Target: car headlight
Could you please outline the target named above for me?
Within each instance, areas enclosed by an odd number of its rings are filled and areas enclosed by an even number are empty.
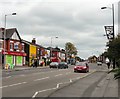
[[[85,69],[88,67],[83,67]]]
[[[73,67],[76,68],[77,68],[77,66]]]

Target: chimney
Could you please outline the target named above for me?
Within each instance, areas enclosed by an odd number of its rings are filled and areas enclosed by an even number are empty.
[[[36,44],[36,40],[37,39],[33,38],[32,43],[35,44]]]

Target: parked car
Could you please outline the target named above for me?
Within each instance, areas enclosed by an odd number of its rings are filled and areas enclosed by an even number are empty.
[[[68,64],[65,62],[60,62],[58,66],[58,69],[64,69],[68,68]]]
[[[76,63],[76,65],[74,67],[74,72],[89,72],[89,67],[88,63],[82,62],[78,62],[80,63]]]
[[[98,61],[97,64],[98,66],[103,64],[101,63],[103,62]]]
[[[58,62],[51,62],[49,66],[51,68],[58,68]]]

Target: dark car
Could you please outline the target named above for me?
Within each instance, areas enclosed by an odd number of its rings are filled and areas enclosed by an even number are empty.
[[[58,69],[64,69],[68,68],[68,64],[65,62],[60,62],[58,66]]]
[[[51,68],[58,68],[58,62],[51,62],[49,66]]]
[[[74,67],[74,72],[89,72],[89,68],[88,63],[82,62],[77,63]]]

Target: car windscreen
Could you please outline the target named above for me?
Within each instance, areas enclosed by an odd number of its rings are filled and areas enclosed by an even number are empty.
[[[55,62],[51,62],[53,63],[50,63],[50,65],[57,65],[59,63]]]
[[[78,62],[80,63],[76,63],[76,66],[86,66],[86,63]]]

